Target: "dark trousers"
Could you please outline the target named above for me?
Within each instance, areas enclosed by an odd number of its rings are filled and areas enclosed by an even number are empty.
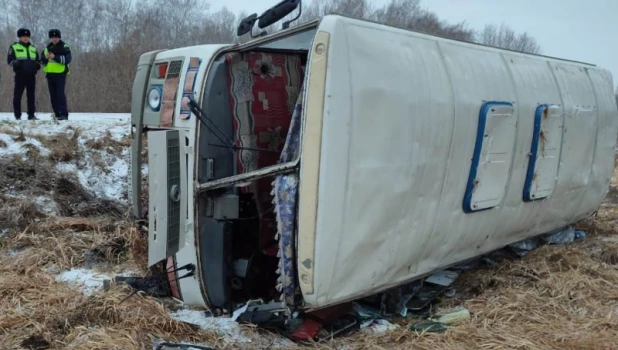
[[[36,111],[35,100],[36,76],[28,74],[19,74],[19,73],[15,75],[14,95],[13,98],[13,104],[14,114],[16,118],[21,118],[22,111],[21,110],[21,102],[24,90],[28,91],[27,92],[27,98],[28,114],[29,118],[34,117]]]
[[[52,107],[57,119],[68,119],[68,110],[66,97],[65,93],[66,81],[66,74],[47,74],[47,79],[49,91]]]

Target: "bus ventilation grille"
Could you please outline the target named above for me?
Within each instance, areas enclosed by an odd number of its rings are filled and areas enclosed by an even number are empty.
[[[180,76],[182,66],[183,62],[182,60],[178,60],[176,61],[172,61],[169,65],[169,67],[167,73],[167,78],[176,78]]]
[[[180,202],[179,198],[174,198],[174,190],[180,191],[180,139],[178,131],[167,131],[167,182],[168,204],[168,212],[167,249],[167,255],[169,256],[176,253],[179,249],[180,229]]]

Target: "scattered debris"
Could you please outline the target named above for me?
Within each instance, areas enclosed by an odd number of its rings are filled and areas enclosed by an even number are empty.
[[[582,231],[577,231],[571,226],[560,229],[532,238],[528,239],[509,245],[509,248],[521,257],[525,256],[529,252],[535,249],[543,243],[548,244],[567,244],[572,242],[577,239],[581,239],[585,238],[585,233]]]
[[[537,239],[527,239],[522,241],[509,245],[509,249],[510,247],[515,253],[521,257],[523,257],[531,251],[537,248],[538,244]]]
[[[376,319],[369,323],[365,323],[361,324],[361,332],[366,333],[373,333],[375,334],[389,332],[397,330],[400,327],[384,319]]]
[[[470,319],[470,312],[465,308],[460,306],[450,310],[446,310],[436,314],[434,317],[430,318],[430,322],[431,321],[437,322],[446,325],[453,325]]]
[[[418,292],[418,294],[415,294],[405,305],[407,309],[413,311],[417,312],[422,310],[429,306],[436,298],[443,294],[446,289],[444,286],[429,284],[425,284]]]
[[[542,239],[548,244],[567,244],[572,242],[577,239],[585,238],[585,233],[582,231],[576,231],[571,225],[569,227],[551,232],[541,236]]]
[[[320,335],[322,340],[331,339],[342,336],[346,335],[355,330],[360,329],[360,324],[358,320],[354,316],[350,315],[346,315],[325,325],[323,329],[324,336]]]
[[[446,287],[450,286],[457,278],[459,276],[459,272],[451,270],[444,270],[437,272],[427,278],[425,282]]]
[[[302,324],[292,331],[291,337],[296,340],[302,340],[309,341],[314,340],[317,336],[320,330],[321,326],[318,322],[310,319],[306,319]]]

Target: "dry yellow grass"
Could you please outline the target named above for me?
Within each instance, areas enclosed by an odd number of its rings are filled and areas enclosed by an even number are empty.
[[[67,218],[51,218],[32,225],[22,231],[13,231],[2,239],[0,266],[0,349],[20,349],[21,341],[33,337],[49,343],[51,349],[147,349],[155,336],[162,339],[219,342],[218,336],[198,329],[193,326],[172,320],[161,301],[141,296],[131,298],[120,304],[130,291],[118,286],[107,292],[99,291],[89,297],[68,284],[54,280],[54,270],[80,266],[86,262],[116,263],[134,269],[140,268],[134,257],[143,258],[145,244],[143,236],[128,222],[111,223],[101,219]]]
[[[0,239],[0,349],[21,349],[23,341],[47,343],[50,349],[151,349],[153,339],[158,338],[168,341],[207,343],[228,349],[267,349],[274,337],[249,327],[245,328],[256,340],[248,344],[230,344],[218,334],[172,320],[163,302],[147,297],[137,296],[120,303],[130,291],[118,286],[107,292],[99,291],[89,297],[65,283],[56,281],[50,266],[60,269],[80,266],[86,262],[99,262],[144,270],[146,254],[146,237],[131,223],[115,217],[45,217],[27,200],[0,197],[0,218],[4,217],[10,224],[9,234]],[[443,301],[438,308],[461,305],[471,310],[471,321],[451,328],[444,334],[416,334],[408,329],[413,320],[397,320],[400,330],[380,335],[355,334],[307,347],[313,349],[522,349],[600,350],[605,349],[618,349],[618,217],[618,191],[615,180],[611,190],[598,215],[579,224],[587,233],[586,239],[564,246],[543,246],[521,259],[506,261],[495,267],[484,267],[464,273],[456,282],[457,297]],[[70,202],[71,206],[84,204]]]
[[[400,321],[400,330],[382,335],[355,334],[309,347],[316,349],[336,349],[345,346],[350,349],[618,349],[618,239],[614,235],[618,217],[613,203],[606,203],[597,217],[582,223],[588,234],[585,240],[563,246],[543,246],[522,259],[504,262],[499,266],[482,268],[464,273],[456,283],[459,296],[437,307],[463,305],[471,311],[472,319],[468,322],[450,329],[444,334],[416,334],[408,329],[412,320]],[[43,268],[51,264],[60,267],[78,266],[83,263],[85,254],[96,246],[103,246],[122,236],[139,243],[137,247],[127,244],[129,253],[119,260],[112,255],[104,258],[124,264],[131,264],[135,255],[144,255],[144,240],[130,223],[110,223],[102,219],[58,218],[43,221],[22,232],[14,232],[5,240],[0,278],[0,320],[1,348],[18,349],[23,340],[34,335],[42,337],[51,344],[51,349],[149,349],[155,336],[169,341],[200,342],[225,344],[220,336],[172,320],[161,302],[150,298],[134,297],[121,304],[128,291],[118,287],[109,292],[98,292],[89,298],[64,283],[58,282]],[[261,343],[229,345],[225,348],[268,348]],[[19,246],[26,253],[8,257],[4,253]],[[253,330],[254,337],[261,336]]]

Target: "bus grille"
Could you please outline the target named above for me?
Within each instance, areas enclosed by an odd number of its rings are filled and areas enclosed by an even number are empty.
[[[169,65],[169,67],[167,73],[167,78],[176,78],[180,76],[180,74],[183,62],[182,60],[178,60],[176,61],[172,61]]]
[[[169,256],[175,253],[179,250],[180,230],[180,210],[181,200],[174,200],[172,193],[173,188],[175,187],[180,191],[180,140],[178,131],[170,131],[166,133],[167,135],[167,168],[168,174],[167,178],[168,208],[168,222],[167,245],[167,255]]]

